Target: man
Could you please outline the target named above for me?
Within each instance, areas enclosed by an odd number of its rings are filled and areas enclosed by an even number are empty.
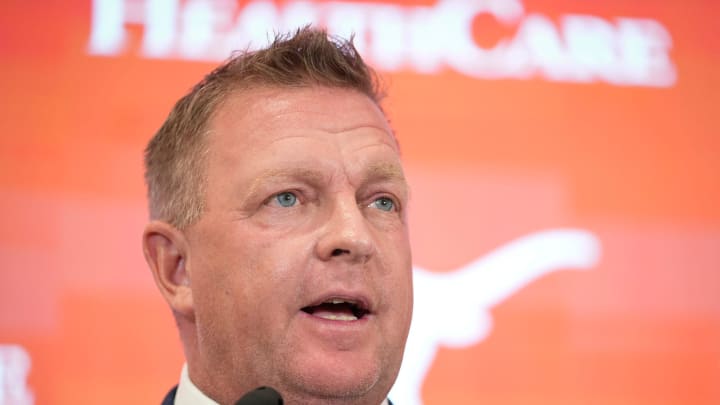
[[[146,179],[149,191],[151,220],[143,234],[144,253],[157,285],[176,319],[186,358],[179,385],[165,400],[167,404],[234,404],[244,393],[265,385],[278,390],[287,404],[353,404],[376,405],[383,403],[398,373],[412,313],[411,258],[407,225],[408,190],[401,165],[397,142],[379,105],[381,97],[373,71],[365,65],[351,43],[328,38],[324,32],[305,27],[291,37],[278,37],[267,49],[239,54],[215,70],[180,100],[146,149]]]

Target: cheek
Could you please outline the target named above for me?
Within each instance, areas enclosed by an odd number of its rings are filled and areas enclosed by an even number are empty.
[[[382,267],[401,283],[406,282],[412,276],[408,273],[412,266],[412,258],[407,227],[398,225],[389,230],[378,233],[378,251],[380,259],[386,264]]]
[[[253,291],[253,275],[258,265],[256,256],[249,254],[256,247],[241,243],[232,231],[225,230],[218,232],[210,233],[204,238],[199,238],[190,253],[190,268],[193,296],[199,328],[230,329],[232,325],[247,316],[244,310],[244,303],[251,302]]]
[[[383,276],[379,278],[380,282],[379,289],[384,292],[389,300],[397,310],[394,320],[401,323],[405,321],[409,324],[412,309],[413,297],[412,272],[412,257],[406,230],[395,233],[386,234],[387,237],[381,243],[386,248],[382,250],[380,259],[384,270]]]
[[[263,278],[268,284],[273,283],[282,284],[287,281],[295,280],[302,272],[305,267],[312,252],[312,245],[305,236],[291,234],[285,234],[262,238],[256,236],[254,241],[249,245],[250,249],[245,249],[249,255],[253,256],[253,261],[255,265],[253,270],[259,283]]]
[[[241,250],[248,258],[238,261],[238,266],[230,271],[237,273],[230,276],[228,281],[234,284],[243,284],[238,289],[245,292],[241,310],[257,321],[268,327],[278,327],[287,322],[299,307],[305,286],[304,282],[310,264],[309,260],[312,246],[305,238],[294,236],[263,238],[256,234],[255,238],[247,236],[245,244]]]
[[[195,270],[202,275],[193,284],[193,295],[196,313],[196,323],[202,349],[209,357],[218,361],[227,358],[252,360],[254,353],[262,352],[267,345],[272,343],[276,334],[287,317],[287,312],[276,296],[288,295],[287,291],[281,290],[287,277],[287,266],[282,260],[278,260],[276,245],[260,243],[256,240],[240,245],[219,245],[209,250],[205,260],[196,263],[203,267]]]

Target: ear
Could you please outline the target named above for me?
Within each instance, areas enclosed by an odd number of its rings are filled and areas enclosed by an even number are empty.
[[[157,286],[167,302],[174,311],[189,319],[194,321],[194,311],[190,275],[187,268],[187,242],[183,232],[168,223],[160,221],[152,221],[145,228],[143,235],[143,247],[144,255],[152,273]]]

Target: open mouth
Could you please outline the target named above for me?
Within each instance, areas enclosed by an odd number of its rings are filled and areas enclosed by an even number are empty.
[[[309,306],[302,308],[302,311],[319,318],[338,321],[355,321],[361,319],[370,312],[368,310],[362,303],[356,301],[339,298],[331,298],[317,305]]]

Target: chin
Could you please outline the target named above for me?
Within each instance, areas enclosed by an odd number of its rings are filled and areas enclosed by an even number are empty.
[[[297,393],[299,397],[304,397],[302,403],[307,403],[312,399],[316,399],[320,402],[343,403],[367,403],[376,399],[378,404],[384,399],[392,383],[392,377],[388,380],[379,361],[370,361],[350,355],[340,355],[329,358],[317,357],[311,362],[294,364],[301,367],[291,367],[285,370],[284,380],[289,383],[287,389]]]

